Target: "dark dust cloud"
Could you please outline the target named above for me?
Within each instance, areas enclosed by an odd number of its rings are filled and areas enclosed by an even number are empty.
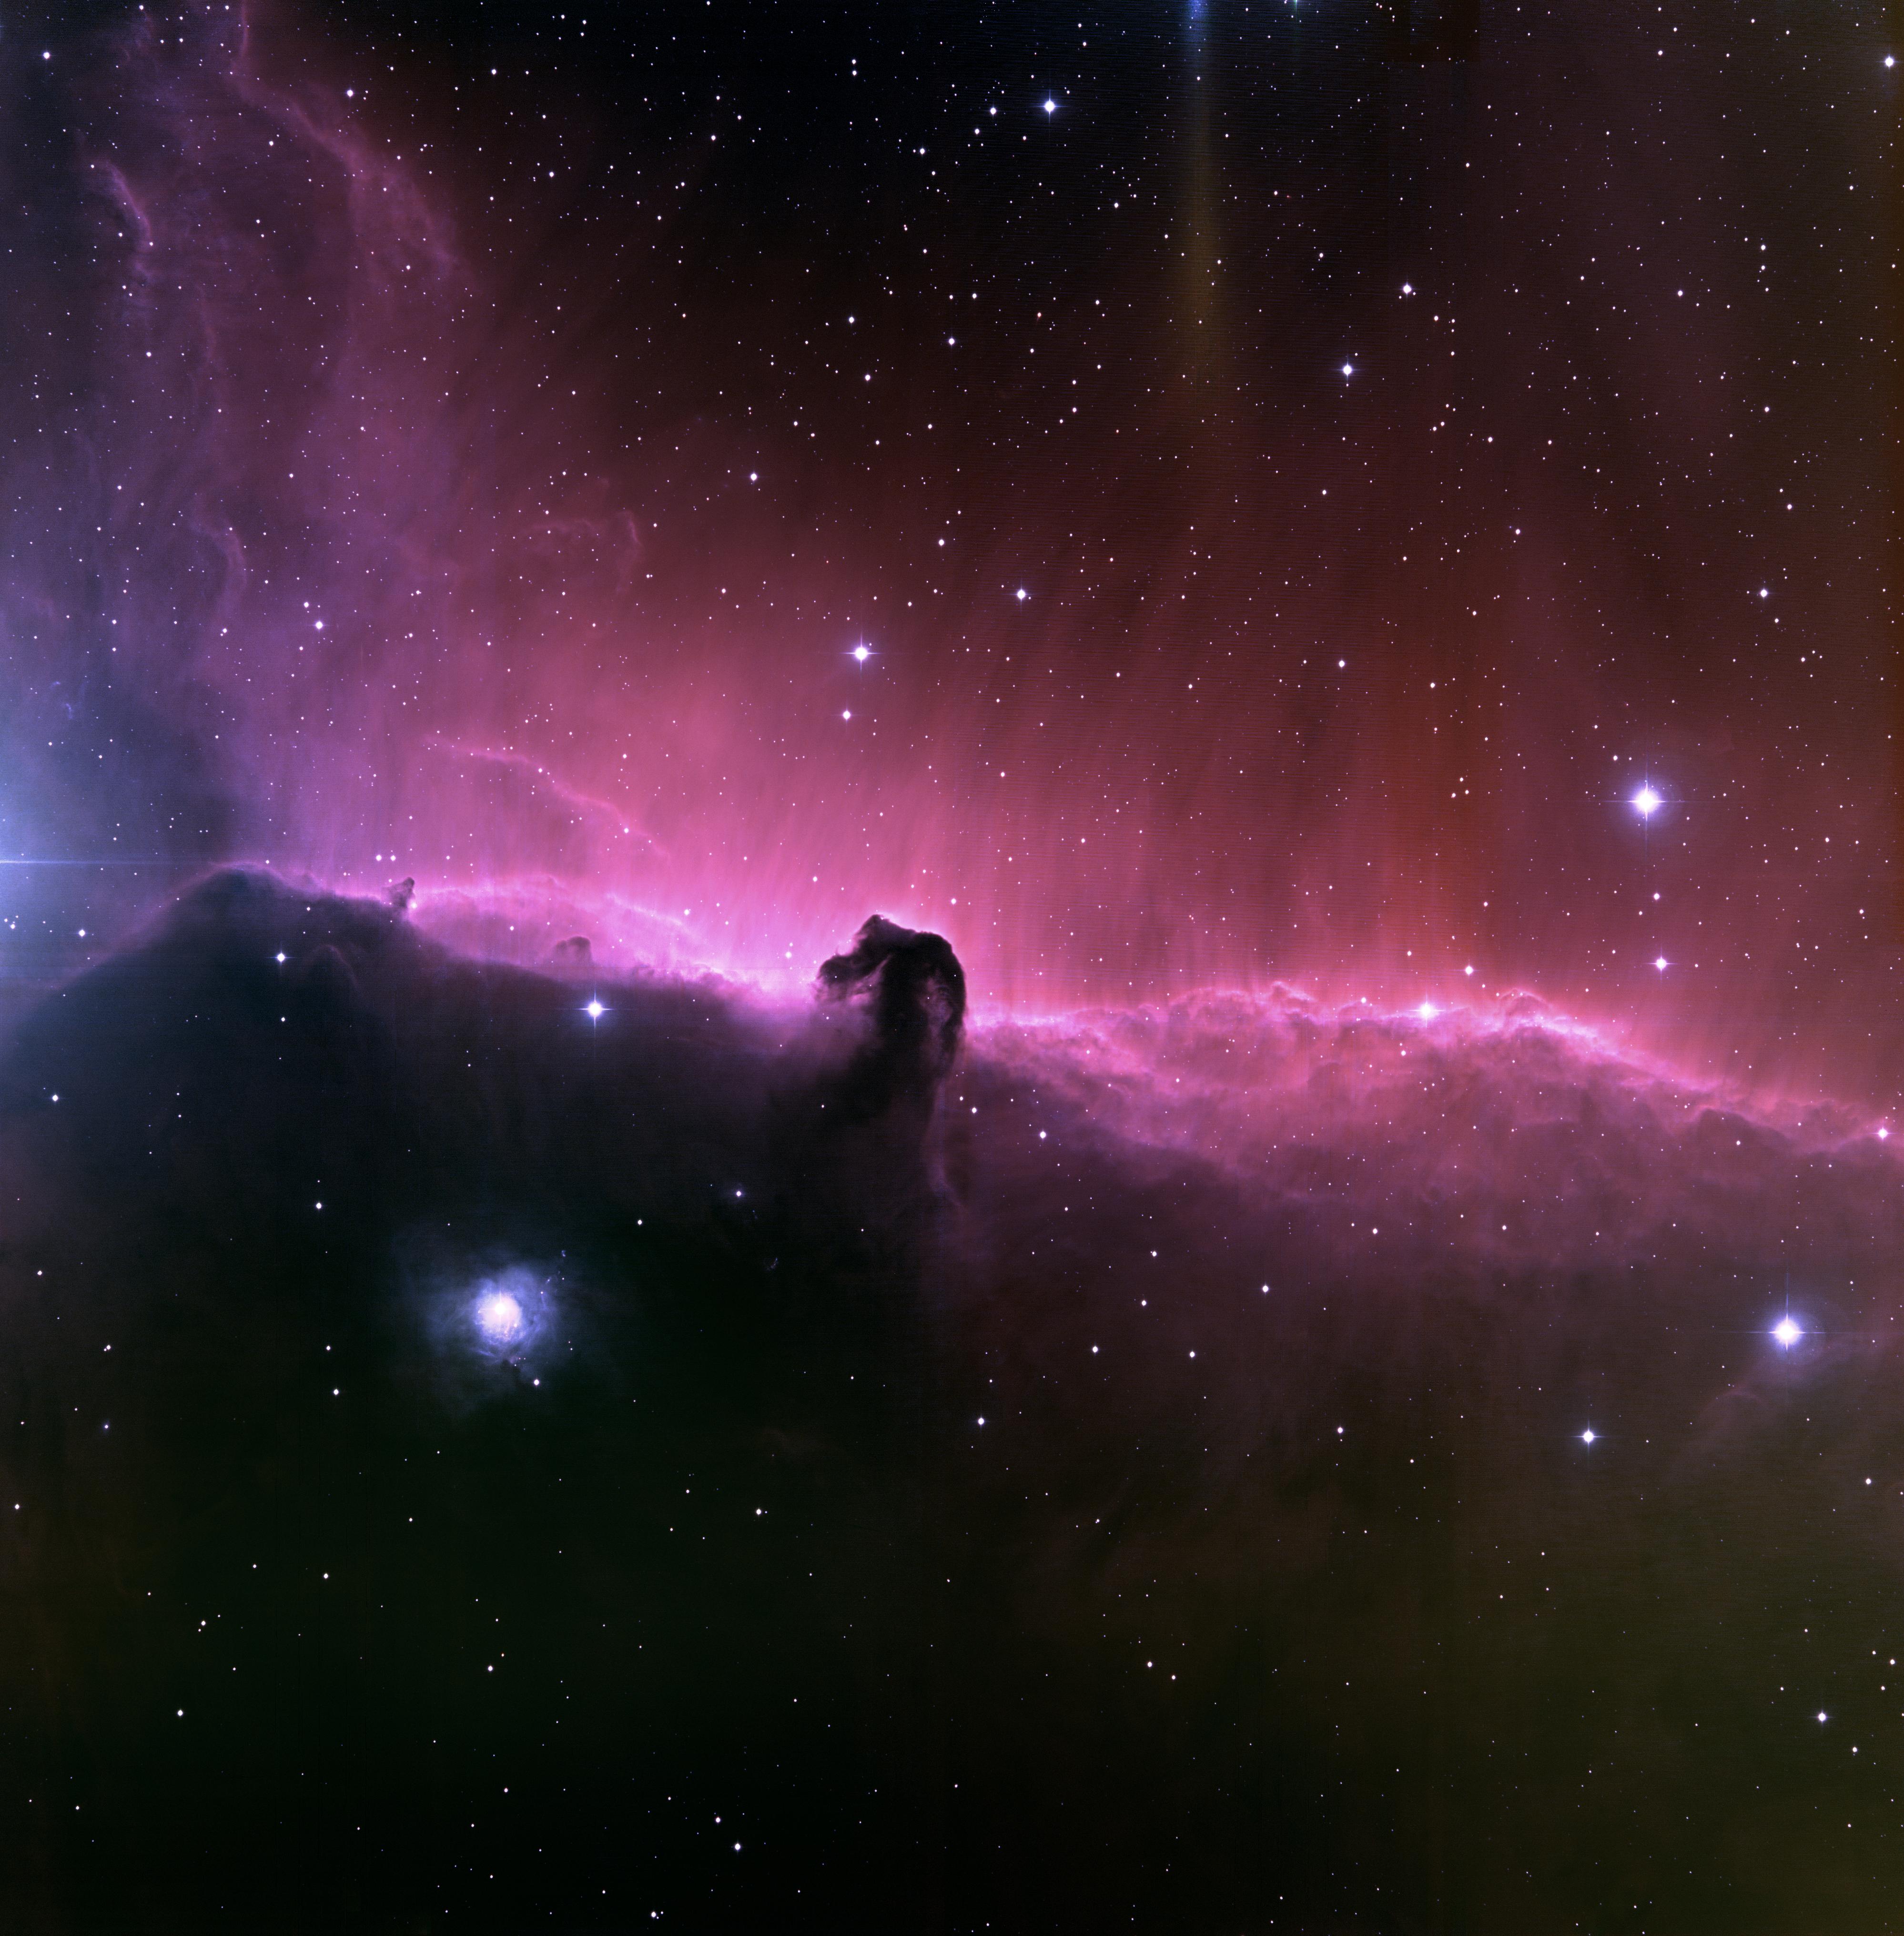
[[[193,892],[146,942],[73,982],[19,1027],[3,1072],[10,1440],[5,1664],[11,1908],[19,1927],[185,1927],[221,1909],[239,1926],[631,1927],[657,1909],[693,1926],[1337,1927],[1701,1927],[1875,1926],[1891,1895],[1900,1503],[1895,1163],[1848,1121],[1766,1122],[1640,1072],[1536,1010],[1488,1025],[1211,998],[1145,1016],[978,1033],[946,1074],[957,963],[898,930],[830,964],[823,1002],[777,1005],[716,982],[542,976],[449,953],[391,909],[227,873]]]
[[[1878,1931],[1904,1893],[1904,1475],[1892,646],[1886,622],[1894,56],[1875,11],[1266,5],[777,8],[73,7],[10,17],[0,32],[0,1923],[19,1930]]]

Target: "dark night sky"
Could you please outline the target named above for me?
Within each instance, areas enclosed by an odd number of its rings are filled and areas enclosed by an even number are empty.
[[[0,1613],[4,1885],[23,1928],[558,1927],[1531,1930],[1877,1928],[1903,1885],[1896,1383],[1898,1019],[1892,591],[1897,69],[1877,7],[742,6],[66,8],[6,25],[0,201],[0,1313],[20,1424],[0,1441]],[[952,943],[973,1006],[957,1060],[926,1053],[905,992],[816,1005],[812,976],[875,910]]]

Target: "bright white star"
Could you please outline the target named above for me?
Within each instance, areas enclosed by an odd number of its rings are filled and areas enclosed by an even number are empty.
[[[1631,804],[1645,817],[1649,817],[1662,803],[1661,797],[1647,784],[1633,797]]]
[[[1656,957],[1653,964],[1657,970],[1662,971],[1670,964],[1667,958],[1662,954]]]
[[[1345,378],[1353,374],[1352,364],[1346,362],[1340,367],[1340,373]]]
[[[1015,593],[1015,598],[1021,603],[1029,599],[1029,593],[1024,588],[1019,588]]]
[[[1773,1327],[1772,1336],[1782,1347],[1788,1349],[1795,1345],[1803,1335],[1803,1326],[1788,1313]]]
[[[1432,1021],[1438,1012],[1432,1003],[1425,1001],[1420,1006],[1417,1012],[1421,1020],[1425,1021]]]
[[[600,1003],[598,998],[591,998],[591,1001],[585,1006],[584,1012],[588,1015],[592,1021],[597,1021],[606,1012],[604,1005]]]
[[[1596,1441],[1597,1435],[1591,1428],[1584,1429],[1580,1435],[1581,1440],[1585,1444],[1590,1445]]]
[[[1043,104],[1044,110],[1048,116],[1055,111],[1055,100],[1048,98]]]
[[[477,1306],[477,1319],[485,1336],[493,1342],[503,1343],[517,1337],[524,1328],[524,1315],[521,1305],[513,1295],[498,1290],[485,1295]]]

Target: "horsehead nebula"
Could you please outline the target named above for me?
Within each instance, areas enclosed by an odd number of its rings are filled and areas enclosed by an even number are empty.
[[[1875,222],[1895,70],[1850,14],[1812,43],[1733,17],[1186,9],[789,16],[702,1],[601,18],[517,10],[95,6],[8,32],[0,680],[0,1308],[18,1423],[0,1444],[9,1926],[512,1927],[1865,1928],[1895,1898],[1898,1246],[1896,932]]]

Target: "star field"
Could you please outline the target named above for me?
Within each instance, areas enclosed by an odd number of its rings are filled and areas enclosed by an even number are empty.
[[[1899,1520],[1897,682],[1891,562],[1897,53],[1880,10],[1191,0],[1090,6],[194,5],[64,8],[10,23],[0,342],[0,1922],[31,1928],[1791,1930],[1881,1928],[1904,1880]]]

